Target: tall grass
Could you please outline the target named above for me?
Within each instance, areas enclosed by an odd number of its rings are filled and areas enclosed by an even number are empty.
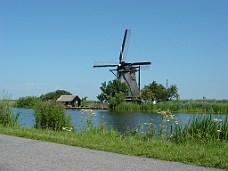
[[[204,99],[202,100],[177,100],[164,102],[160,102],[154,105],[153,103],[149,102],[142,102],[141,104],[133,103],[123,103],[119,105],[116,107],[116,111],[134,111],[151,112],[155,112],[159,110],[164,110],[164,111],[168,110],[174,112],[194,113],[221,114],[228,114],[228,100],[208,100]]]
[[[228,134],[228,117],[221,121],[220,118],[204,117],[204,115],[194,118],[186,125],[178,125],[178,122],[170,111],[165,111],[159,110],[158,112],[161,116],[161,124],[157,127],[152,123],[144,123],[139,125],[133,129],[129,130],[125,133],[120,133],[112,129],[107,129],[105,122],[101,122],[98,126],[94,126],[93,119],[95,116],[92,111],[85,111],[84,109],[85,116],[86,114],[84,127],[79,130],[75,130],[69,131],[69,127],[58,131],[53,131],[53,129],[20,128],[10,127],[0,125],[0,133],[2,133],[47,141],[88,148],[113,152],[131,155],[140,156],[151,158],[155,158],[172,161],[176,161],[185,163],[189,163],[211,167],[215,167],[219,168],[228,169],[228,164],[227,160],[228,156],[227,150],[228,146]]]
[[[223,120],[219,118],[214,118],[213,119],[211,115],[203,115],[195,117],[194,117],[187,123],[189,124],[181,125],[176,125],[175,130],[173,136],[173,140],[178,143],[189,141],[198,141],[202,142],[219,141],[228,141],[228,116],[226,116],[224,120]]]
[[[140,103],[142,104],[134,103],[122,103],[116,107],[115,111],[140,111],[146,112],[153,111],[151,112],[155,111],[156,107],[153,104],[149,103]]]
[[[10,96],[7,91],[3,91],[0,97],[0,125],[7,126],[18,126],[18,121],[19,113],[15,113],[12,109],[11,111],[10,105],[11,107],[10,98],[11,100]]]
[[[96,117],[90,110],[89,113],[84,112],[86,116],[84,128],[79,131],[76,130],[72,131],[65,129],[61,131],[54,131],[50,129],[20,128],[14,129],[0,126],[0,132],[3,133],[30,138],[76,146],[119,153],[137,156],[141,156],[150,158],[154,158],[172,161],[195,164],[210,167],[214,167],[228,169],[228,164],[227,160],[228,156],[227,150],[228,146],[227,139],[226,140],[227,135],[214,134],[215,131],[220,130],[220,133],[227,132],[227,118],[222,121],[218,118],[207,118],[202,116],[199,118],[194,118],[188,126],[178,127],[175,117],[168,111],[159,111],[162,118],[161,123],[157,129],[153,123],[146,123],[138,125],[135,129],[129,131],[123,134],[111,129],[107,129],[105,122],[100,123],[96,128],[93,124],[93,117]],[[177,128],[181,129],[175,129],[173,124],[176,124]],[[189,133],[185,131],[189,129]]]

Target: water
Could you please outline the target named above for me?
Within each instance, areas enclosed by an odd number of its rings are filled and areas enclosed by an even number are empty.
[[[33,109],[23,108],[13,108],[11,109],[15,112],[19,112],[19,124],[20,126],[29,127],[33,127],[35,124],[35,119],[33,114],[34,110]]]
[[[104,110],[93,110],[93,114],[94,113],[92,118],[94,126],[95,126],[103,122],[105,122],[108,128],[112,128],[117,131],[124,132],[128,129],[132,129],[141,124],[147,123],[151,123],[156,124],[158,128],[161,121],[161,115],[159,114],[154,113],[138,112],[120,112],[122,113],[115,112],[111,112]],[[14,111],[20,113],[19,118],[19,124],[20,126],[29,127],[33,127],[35,124],[34,111],[33,109],[19,108],[13,108]],[[79,110],[65,110],[66,115],[72,117],[72,121],[75,126],[78,130],[84,126],[85,126],[85,118],[87,117],[88,113],[84,112],[83,113]],[[186,124],[192,117],[196,115],[196,114],[177,113],[173,113],[175,120],[176,120],[181,124]],[[224,119],[226,115],[214,115],[211,117],[215,117],[219,118]]]

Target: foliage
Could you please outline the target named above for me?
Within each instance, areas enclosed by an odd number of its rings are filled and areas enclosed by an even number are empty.
[[[40,99],[39,97],[33,96],[27,96],[25,97],[21,97],[17,100],[16,105],[16,107],[23,108],[21,107],[28,108],[33,108],[38,102],[39,104]]]
[[[15,111],[11,110],[10,105],[10,95],[8,95],[8,92],[4,91],[3,90],[2,97],[0,97],[0,125],[7,126],[18,126],[18,121],[19,113],[15,113],[13,112]]]
[[[116,153],[152,158],[160,159],[169,161],[173,161],[209,167],[214,167],[224,169],[228,169],[228,152],[227,154],[228,145],[227,141],[213,139],[206,142],[202,141],[193,141],[186,136],[184,137],[186,141],[180,141],[177,144],[171,137],[155,137],[155,129],[152,123],[143,123],[144,133],[141,133],[140,129],[141,125],[137,127],[128,134],[122,134],[112,129],[107,129],[107,128],[104,122],[94,128],[90,112],[86,118],[86,128],[79,132],[65,131],[60,131],[44,130],[32,128],[14,128],[2,127],[0,124],[0,133],[35,139],[69,145],[76,146],[98,150],[108,151]],[[163,116],[164,124],[168,123],[169,127],[169,121],[172,116],[168,111],[160,111],[159,113]],[[202,123],[198,128],[204,126],[205,120],[201,119]],[[171,130],[167,127],[165,128],[161,127],[162,131],[167,130]]]
[[[72,129],[72,120],[70,116],[67,117],[64,112],[64,108],[62,105],[56,104],[57,103],[53,101],[51,102],[43,102],[37,105],[34,110],[34,114],[36,123],[35,127],[38,128],[47,129],[51,129],[57,131],[59,131],[65,128],[71,127]]]
[[[21,107],[26,108],[34,108],[41,100],[44,101],[48,101],[52,100],[55,101],[62,95],[72,95],[71,93],[64,90],[57,90],[54,92],[50,92],[43,95],[43,93],[40,97],[32,96],[20,97],[16,102],[16,107],[23,108]]]
[[[136,111],[151,112],[155,112],[159,110],[168,110],[174,112],[194,113],[198,113],[203,114],[201,113],[208,114],[228,114],[228,100],[208,100],[203,99],[201,100],[175,100],[163,102],[159,102],[154,105],[151,101],[143,102],[141,104],[131,103],[122,103],[117,106],[115,110],[118,111]]]
[[[212,118],[212,116],[202,115],[201,116],[195,117],[186,124],[184,125],[176,125],[175,130],[173,137],[173,140],[178,143],[189,141],[194,141],[192,142],[198,141],[206,143],[212,141],[227,141],[228,143],[228,116],[223,120],[222,120],[218,118]]]
[[[54,92],[50,92],[43,95],[43,93],[40,97],[40,99],[43,101],[48,101],[52,100],[56,101],[61,95],[71,95],[73,94],[69,92],[64,90],[57,90]]]
[[[121,112],[128,111],[135,111],[150,112],[154,112],[155,110],[155,105],[154,105],[150,103],[144,102],[146,103],[142,102],[141,104],[132,102],[125,102],[123,103],[122,103],[117,106],[116,105],[115,111]]]
[[[84,104],[88,104],[86,102],[88,97],[86,96],[87,97],[83,97],[81,100],[81,106],[87,106]]]
[[[178,89],[176,85],[172,85],[168,88],[166,88],[161,84],[156,83],[156,81],[154,81],[148,85],[145,85],[143,89],[141,91],[141,98],[147,101],[147,100],[152,101],[156,100],[158,102],[172,100],[174,98],[178,99]]]
[[[228,101],[226,100],[217,100],[202,99],[198,100],[184,100],[172,101],[164,103],[159,103],[158,105],[162,106],[166,106],[166,108],[172,111],[179,112],[191,113],[195,113],[216,114],[228,114]]]
[[[82,109],[81,112],[85,114],[86,114],[85,121],[85,126],[80,128],[80,131],[83,132],[90,132],[90,131],[95,133],[100,132],[107,132],[107,127],[104,121],[102,120],[100,124],[96,127],[94,126],[93,121],[93,117],[95,116],[95,112],[94,114],[93,110],[89,109],[91,110]]]
[[[106,82],[102,83],[102,86],[100,88],[102,92],[102,93],[97,96],[97,99],[101,101],[102,102],[108,102],[109,104],[109,109],[114,110],[117,105],[122,103],[123,102],[124,102],[125,97],[129,90],[127,85],[125,84],[127,83],[122,83],[118,80],[112,80],[114,81],[109,81],[107,85]]]
[[[108,96],[109,108],[109,109],[114,110],[115,110],[115,109],[117,105],[122,103],[123,102],[125,98],[125,94],[121,92],[117,93],[116,92],[115,96]]]

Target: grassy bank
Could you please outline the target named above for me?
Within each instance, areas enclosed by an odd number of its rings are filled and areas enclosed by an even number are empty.
[[[138,136],[124,136],[112,130],[110,131],[106,131],[101,129],[97,129],[89,130],[85,132],[78,133],[68,132],[58,132],[50,130],[45,130],[30,128],[4,127],[0,126],[0,133],[16,136],[40,140],[75,146],[99,150],[107,151],[124,154],[166,160],[170,161],[174,161],[211,167],[226,169],[228,169],[228,160],[227,162],[228,155],[227,151],[228,147],[228,143],[225,141],[211,141],[207,143],[190,141],[183,143],[178,144],[173,142],[169,140],[152,138],[146,140],[141,138]]]
[[[5,134],[33,139],[52,142],[74,146],[106,151],[130,155],[143,157],[160,159],[164,160],[181,162],[185,163],[225,169],[228,169],[228,155],[227,151],[228,147],[228,116],[223,120],[206,115],[202,115],[191,120],[186,125],[179,125],[169,108],[165,111],[163,111],[159,108],[156,109],[161,116],[162,119],[160,124],[156,127],[153,123],[145,123],[138,125],[135,129],[126,131],[124,134],[108,128],[104,122],[100,123],[98,126],[94,127],[93,122],[93,114],[90,110],[85,119],[85,127],[76,130],[72,124],[72,119],[65,116],[63,106],[59,106],[53,102],[42,103],[35,108],[35,123],[34,128],[18,127],[18,119],[19,113],[13,113],[10,109],[9,101],[7,99],[3,99],[0,103],[0,133]],[[158,104],[153,106],[159,106]]]
[[[116,111],[136,111],[151,112],[155,112],[159,110],[168,110],[172,112],[197,113],[217,114],[228,114],[228,100],[207,100],[203,99],[205,100],[182,100],[174,101],[160,102],[154,105],[152,102],[144,102],[140,104],[134,103],[123,103],[119,105],[116,107]]]

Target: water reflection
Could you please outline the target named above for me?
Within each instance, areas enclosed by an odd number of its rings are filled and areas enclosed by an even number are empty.
[[[128,129],[132,129],[139,125],[139,124],[148,123],[153,123],[157,124],[160,122],[161,118],[159,114],[149,113],[131,112],[116,113],[112,112],[109,112],[106,114],[107,118],[107,125],[111,125],[113,128],[114,129],[120,131],[120,132],[124,132]]]

